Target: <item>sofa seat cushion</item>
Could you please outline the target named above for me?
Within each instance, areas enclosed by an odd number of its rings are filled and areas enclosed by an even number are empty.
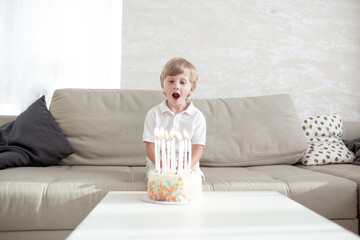
[[[357,210],[357,188],[355,182],[342,178],[318,172],[311,171],[293,166],[285,165],[274,165],[270,166],[243,167],[221,168],[217,168],[203,167],[202,169],[206,178],[203,191],[277,191],[329,219],[355,219]]]
[[[146,189],[146,184],[144,180],[145,174],[145,168],[118,167],[108,166],[75,166],[71,167],[67,166],[53,166],[44,168],[29,167],[9,168],[1,171],[0,178],[0,220],[0,231],[63,229],[74,229],[93,208],[106,194],[109,191],[121,191],[142,190]]]
[[[96,166],[53,166],[44,168],[24,167],[1,170],[0,178],[0,219],[6,219],[0,222],[0,231],[35,230],[61,230],[74,229],[104,196],[109,191],[146,191],[146,183],[144,179],[146,175],[146,167]],[[332,220],[341,219],[355,219],[357,202],[356,183],[346,179],[326,174],[286,165],[222,168],[202,167],[206,180],[203,186],[204,191],[277,191],[289,197],[320,214]]]
[[[360,166],[351,164],[335,164],[337,165],[333,165],[313,166],[309,166],[295,165],[300,168],[317,172],[325,173],[331,175],[340,177],[348,179],[356,183],[359,189],[360,187]],[[360,199],[360,192],[358,192],[358,199]],[[360,208],[358,209],[359,213],[358,213],[360,217]]]

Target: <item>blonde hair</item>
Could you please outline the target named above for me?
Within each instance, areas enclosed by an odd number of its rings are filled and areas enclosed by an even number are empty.
[[[188,72],[189,74],[189,79],[192,87],[192,91],[194,91],[195,90],[198,79],[198,75],[196,70],[194,66],[189,62],[183,58],[176,57],[178,58],[173,58],[166,63],[160,76],[161,86],[163,89],[164,85],[164,81],[167,76],[173,76],[184,73]]]

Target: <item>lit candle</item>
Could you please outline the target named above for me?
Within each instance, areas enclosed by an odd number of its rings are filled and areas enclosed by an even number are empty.
[[[188,144],[188,149],[189,155],[188,159],[189,163],[188,165],[189,167],[189,171],[193,170],[192,169],[192,145],[191,140],[189,137]]]
[[[159,152],[159,148],[160,146],[158,144],[158,138],[160,134],[159,128],[157,127],[155,127],[154,132],[154,139],[155,139],[154,143],[155,147],[155,168],[156,172],[159,172],[160,170],[160,165]]]
[[[183,170],[184,164],[183,158],[184,152],[183,153],[184,145],[184,141],[182,140],[180,140],[179,147],[179,165],[178,169],[180,174]]]
[[[183,153],[184,143],[182,139],[182,136],[180,132],[176,131],[176,135],[178,139],[179,143],[178,161],[178,173],[181,173],[183,169],[183,157],[184,151]]]
[[[167,155],[166,157],[167,161],[166,166],[167,164],[167,170],[170,170],[170,163],[171,159],[170,154],[171,154],[170,145],[170,137],[168,131],[165,131],[166,141],[166,155]]]
[[[183,128],[184,142],[184,168],[187,172],[188,168],[188,161],[187,154],[188,142],[189,136],[188,132],[184,129]]]
[[[185,160],[184,158],[185,164],[184,163],[186,171],[190,171],[191,169],[191,155],[190,157],[191,149],[191,144],[189,144],[190,142],[190,136],[188,132],[184,129],[183,132],[185,140],[184,141],[184,145]],[[188,153],[189,151],[189,155],[188,157]]]
[[[164,129],[162,126],[160,129],[161,146],[161,158],[162,168],[163,172],[167,170],[167,167],[166,162],[167,164],[166,156],[165,139],[164,134],[165,136]]]
[[[175,151],[175,133],[173,128],[170,132],[171,142],[171,148],[170,146],[171,150],[170,149],[171,153],[171,169],[174,173],[176,171],[176,167],[175,164],[176,160]]]
[[[184,169],[187,170],[188,168],[187,153],[187,145],[188,147],[187,140],[185,139],[183,140],[184,146]]]

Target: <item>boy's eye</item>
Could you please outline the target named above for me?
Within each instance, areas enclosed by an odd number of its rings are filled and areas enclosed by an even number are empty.
[[[175,81],[173,80],[169,80],[170,83],[173,83]]]

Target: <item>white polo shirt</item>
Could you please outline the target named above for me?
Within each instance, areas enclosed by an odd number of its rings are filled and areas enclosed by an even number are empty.
[[[200,110],[194,106],[194,105],[191,101],[187,109],[177,114],[173,113],[168,107],[165,100],[158,105],[149,110],[146,116],[144,125],[143,140],[145,142],[154,142],[154,131],[155,127],[164,127],[164,129],[170,131],[173,127],[182,133],[184,128],[189,133],[192,144],[200,144],[205,146],[206,138],[206,121],[204,116]],[[153,163],[147,156],[147,169],[148,171],[155,168]],[[193,168],[194,171],[199,170],[199,161]],[[178,149],[175,150],[178,152]]]

